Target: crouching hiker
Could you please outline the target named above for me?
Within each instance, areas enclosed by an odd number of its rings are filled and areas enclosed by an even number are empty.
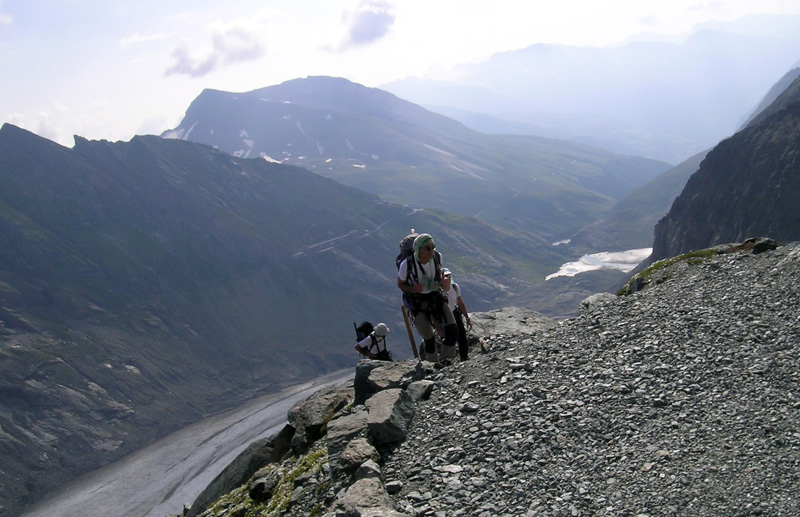
[[[458,331],[453,313],[441,293],[441,254],[435,250],[433,238],[428,234],[422,233],[415,238],[413,244],[413,252],[399,264],[397,286],[403,293],[404,304],[413,318],[415,327],[423,340],[423,359],[432,362],[440,360],[436,348],[434,321],[441,321],[444,327],[444,341],[441,347],[442,364],[449,364],[456,355],[456,344]]]
[[[386,346],[386,336],[389,332],[389,328],[386,324],[382,323],[377,324],[373,329],[371,323],[365,321],[360,326],[356,328],[358,342],[355,346],[354,349],[367,358],[385,361],[393,361],[392,356]]]

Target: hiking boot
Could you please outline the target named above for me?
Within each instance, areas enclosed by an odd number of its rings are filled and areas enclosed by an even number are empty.
[[[424,358],[423,360],[433,363],[435,363],[439,362],[439,354],[435,352],[425,352]]]
[[[454,359],[457,355],[457,351],[455,346],[441,345],[441,357],[450,360]]]

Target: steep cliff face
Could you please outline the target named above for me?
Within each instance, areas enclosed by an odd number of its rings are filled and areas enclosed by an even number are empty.
[[[727,242],[736,242],[752,237],[766,236],[781,241],[792,241],[800,237],[800,103],[793,103],[781,108],[759,123],[748,127],[716,146],[707,156],[666,215],[656,224],[652,261]]]

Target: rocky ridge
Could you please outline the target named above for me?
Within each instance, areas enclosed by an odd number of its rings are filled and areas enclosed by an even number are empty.
[[[352,385],[338,387],[307,400],[289,414],[295,438],[283,437],[285,459],[262,467],[241,486],[218,500],[203,515],[453,516],[588,515],[796,515],[800,483],[800,242],[774,246],[722,246],[657,263],[638,275],[637,292],[627,296],[601,294],[586,299],[577,317],[557,324],[510,309],[473,316],[485,354],[473,347],[471,360],[442,369],[413,361],[392,363],[360,362]]]

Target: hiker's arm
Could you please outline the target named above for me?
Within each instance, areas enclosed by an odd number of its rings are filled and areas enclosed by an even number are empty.
[[[421,293],[424,287],[423,284],[420,283],[412,285],[400,278],[398,278],[397,285],[400,290],[404,292],[413,293]]]
[[[374,353],[369,352],[369,350],[361,347],[360,344],[356,344],[354,348],[361,354],[369,358],[373,359],[377,357]]]
[[[459,309],[464,317],[466,321],[467,326],[471,331],[472,329],[472,324],[465,305],[463,302],[462,298],[459,296],[457,299],[457,305]]]

